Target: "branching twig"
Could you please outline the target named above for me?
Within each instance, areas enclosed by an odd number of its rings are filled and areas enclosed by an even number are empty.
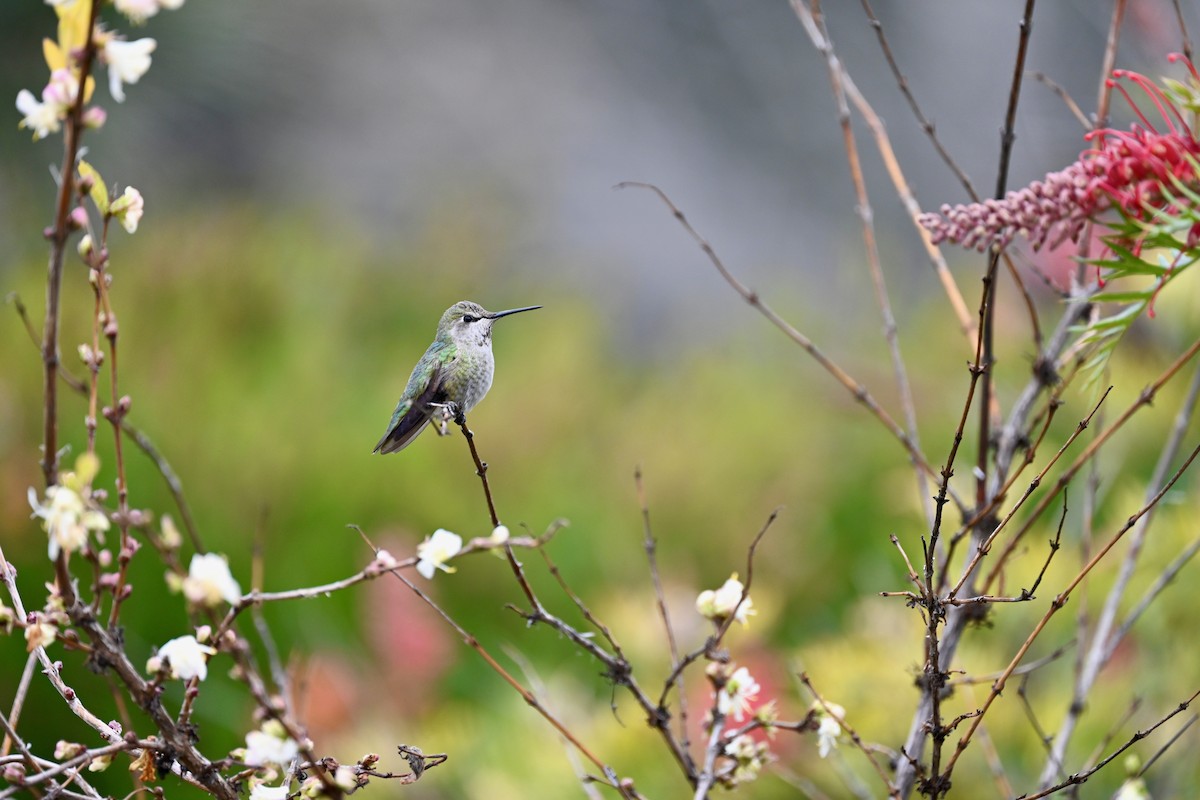
[[[742,298],[789,338],[808,353],[881,423],[904,448],[914,462],[928,475],[937,478],[938,474],[925,458],[917,445],[894,419],[882,408],[865,387],[834,362],[807,337],[780,316],[754,292],[729,271],[708,242],[694,228],[683,213],[662,189],[652,183],[626,181],[617,184],[615,188],[644,188],[656,194],[688,234],[699,246],[723,278]],[[959,508],[965,507],[953,492],[952,497]]]

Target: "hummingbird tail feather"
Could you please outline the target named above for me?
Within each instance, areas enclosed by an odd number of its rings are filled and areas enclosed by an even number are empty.
[[[430,421],[428,416],[421,416],[418,424],[411,424],[419,421],[411,416],[402,420],[400,424],[388,430],[374,448],[373,453],[387,454],[397,452],[403,449],[411,443]]]

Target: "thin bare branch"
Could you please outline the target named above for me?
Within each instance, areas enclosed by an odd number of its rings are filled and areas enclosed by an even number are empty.
[[[754,292],[729,271],[710,244],[700,235],[666,193],[655,184],[633,181],[626,181],[615,185],[617,189],[632,188],[646,189],[657,195],[692,239],[696,242],[726,282],[750,305],[813,358],[883,425],[904,448],[914,462],[927,474],[936,478],[938,474],[901,426],[882,408],[865,387],[829,358],[806,336],[781,317]],[[953,492],[952,497],[959,508],[965,507]]]

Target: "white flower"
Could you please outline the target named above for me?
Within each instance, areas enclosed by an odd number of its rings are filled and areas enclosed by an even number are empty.
[[[417,547],[417,554],[419,558],[417,569],[420,574],[427,579],[432,579],[435,569],[440,569],[448,573],[455,572],[454,568],[446,566],[446,562],[460,551],[462,547],[462,537],[452,532],[439,528],[428,538]]]
[[[27,625],[24,634],[27,645],[27,652],[32,652],[39,647],[47,647],[57,639],[57,627],[50,622],[43,620],[39,615],[38,620]]]
[[[156,40],[152,38],[144,38],[133,41],[125,41],[111,36],[104,44],[102,56],[108,67],[110,93],[116,101],[123,102],[125,98],[123,84],[136,84],[151,66],[151,54],[156,48]],[[121,1],[116,3],[120,7]]]
[[[203,681],[207,675],[207,658],[217,653],[216,649],[210,646],[200,644],[193,635],[187,635],[167,641],[147,663],[147,672],[154,673],[160,669],[164,660],[169,662],[171,677],[186,681],[196,677]]]
[[[76,99],[79,87],[77,80],[70,70],[58,69],[53,72],[49,83],[43,88],[41,102],[31,92],[23,89],[17,94],[16,107],[24,116],[18,127],[34,129],[34,140],[40,139],[60,130],[61,122]]]
[[[842,728],[838,720],[844,718],[845,709],[839,705],[832,703],[828,703],[828,711],[818,703],[813,704],[820,716],[820,721],[817,732],[819,756],[825,759],[831,751],[838,746],[839,739],[842,733]]]
[[[347,765],[339,765],[333,776],[334,783],[344,790],[349,791],[357,788],[357,781],[354,769]]]
[[[185,0],[159,0],[159,4],[163,9],[170,10],[178,10],[183,4]]]
[[[33,94],[27,89],[22,89],[18,94],[16,101],[16,108],[24,115],[19,127],[28,128],[34,130],[34,139],[41,139],[60,130],[60,110],[51,103],[39,102]]]
[[[382,548],[376,551],[376,556],[375,561],[381,569],[388,570],[395,568],[398,564],[397,559],[388,551]]]
[[[1119,788],[1116,794],[1114,795],[1113,800],[1152,800],[1152,799],[1144,780],[1137,778],[1132,778],[1125,781]]]
[[[490,543],[502,544],[508,541],[510,537],[510,532],[506,525],[497,525],[489,538]]]
[[[287,766],[299,753],[298,744],[287,735],[286,731],[278,721],[271,720],[264,723],[260,729],[249,732],[246,736],[246,752],[243,760],[249,766],[265,766],[271,764]]]
[[[62,485],[54,485],[47,488],[45,504],[40,503],[32,487],[28,492],[28,499],[33,511],[33,516],[43,519],[43,526],[49,536],[48,556],[52,560],[57,559],[60,551],[70,553],[83,548],[87,543],[89,531],[106,531],[110,525],[107,516],[101,511],[88,508],[80,494],[74,490]]]
[[[158,13],[161,4],[158,0],[115,0],[115,8],[136,24],[142,24],[148,18]]]
[[[722,620],[733,614],[735,620],[745,625],[747,621],[747,617],[756,613],[748,594],[742,602],[742,596],[746,588],[734,573],[718,590],[705,590],[697,597],[696,606],[698,612],[707,619]]]
[[[122,196],[113,202],[109,209],[109,213],[118,220],[128,233],[135,233],[144,210],[144,199],[137,189],[131,186],[126,188]]]
[[[257,783],[252,787],[249,800],[285,800],[289,794],[289,784],[285,781],[282,785],[275,787],[268,786],[263,783]]]
[[[760,686],[751,675],[746,667],[739,667],[728,679],[718,695],[718,709],[722,714],[731,715],[739,721],[749,712],[751,702],[758,694]]]
[[[182,587],[185,597],[192,603],[197,605],[216,606],[223,600],[233,605],[241,599],[241,588],[230,572],[228,564],[221,555],[213,553],[193,555],[189,567],[188,576],[184,578]]]
[[[725,746],[723,754],[735,761],[735,767],[728,779],[730,784],[737,785],[751,781],[757,778],[761,769],[769,757],[769,752],[766,744],[757,742],[747,734],[743,734],[736,737]]]

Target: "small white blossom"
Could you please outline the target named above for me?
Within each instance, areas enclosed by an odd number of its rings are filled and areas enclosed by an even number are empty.
[[[136,84],[151,66],[151,54],[156,48],[156,40],[152,38],[144,38],[133,41],[120,40],[114,36],[107,39],[100,54],[108,67],[110,93],[116,101],[123,102],[125,98],[122,84]]]
[[[230,572],[228,564],[221,555],[213,553],[193,555],[189,567],[188,575],[183,581],[182,587],[185,597],[194,605],[215,606],[224,601],[234,605],[241,599],[241,588]]]
[[[266,766],[272,764],[287,766],[299,753],[299,745],[287,735],[286,731],[278,721],[271,720],[264,723],[260,729],[247,733],[244,761],[249,766]]]
[[[1114,795],[1113,800],[1152,800],[1150,793],[1144,780],[1139,778],[1132,778],[1126,780],[1119,788],[1116,794]]]
[[[33,511],[33,516],[43,520],[43,526],[49,536],[48,555],[51,560],[56,560],[61,550],[69,554],[83,548],[87,543],[89,531],[100,532],[108,530],[110,524],[106,515],[98,510],[88,508],[82,496],[73,489],[63,485],[54,485],[47,488],[44,505],[31,487],[28,492],[28,499]]]
[[[760,687],[758,683],[751,675],[746,667],[738,667],[727,680],[724,686],[718,695],[718,709],[722,714],[731,715],[738,721],[742,720],[750,710],[751,701],[757,697]]]
[[[127,186],[122,196],[112,203],[109,212],[125,229],[129,234],[135,233],[144,211],[144,200],[138,189]]]
[[[35,141],[60,130],[62,121],[75,101],[78,94],[79,86],[78,81],[71,71],[66,69],[59,69],[52,72],[50,82],[42,89],[42,98],[40,102],[29,90],[21,90],[17,96],[16,107],[25,116],[19,126],[33,129]]]
[[[697,597],[696,604],[697,611],[704,617],[714,620],[723,620],[732,615],[736,621],[746,625],[748,616],[756,614],[748,593],[743,602],[742,598],[745,588],[735,572],[731,577],[717,590],[705,590]]]
[[[89,763],[87,768],[89,772],[104,772],[111,764],[112,758],[112,754],[106,754],[92,759]]]
[[[387,550],[382,548],[376,551],[376,555],[375,562],[382,568],[386,570],[392,569],[396,567],[398,563],[394,556]]]
[[[40,101],[28,89],[21,89],[16,100],[16,108],[24,116],[19,126],[33,130],[35,139],[41,139],[60,130],[60,110],[51,103]]]
[[[263,783],[258,783],[253,786],[250,793],[250,800],[285,800],[290,793],[288,783],[286,782],[279,786],[268,786]]]
[[[83,745],[65,740],[58,740],[55,745],[54,758],[58,760],[65,760],[73,758],[88,749]]]
[[[502,544],[508,541],[510,537],[510,532],[506,525],[497,525],[494,529],[489,539],[490,542],[497,544]]]
[[[844,718],[845,710],[842,706],[832,703],[827,703],[828,711],[817,702],[813,705],[819,714],[820,720],[817,732],[819,757],[826,758],[832,750],[838,746],[842,730],[839,720]]]
[[[39,647],[47,647],[56,640],[58,630],[56,626],[50,622],[44,620],[39,616],[36,622],[32,622],[25,627],[24,636],[27,646],[27,652],[32,652]]]
[[[193,635],[187,635],[167,641],[159,650],[156,655],[147,661],[147,672],[154,673],[161,668],[164,661],[169,661],[170,677],[186,681],[196,678],[203,680],[207,677],[207,658],[217,653],[216,649],[210,646],[200,644]]]
[[[118,11],[124,15],[132,22],[136,24],[141,24],[159,12],[161,4],[159,0],[115,0],[114,4]]]
[[[353,768],[347,765],[339,765],[333,776],[334,783],[344,790],[349,791],[355,789],[357,785],[357,779]]]
[[[418,561],[417,570],[425,579],[432,579],[435,569],[440,569],[448,573],[455,572],[454,568],[447,566],[446,562],[461,550],[463,541],[461,536],[447,530],[439,528],[417,548]]]

